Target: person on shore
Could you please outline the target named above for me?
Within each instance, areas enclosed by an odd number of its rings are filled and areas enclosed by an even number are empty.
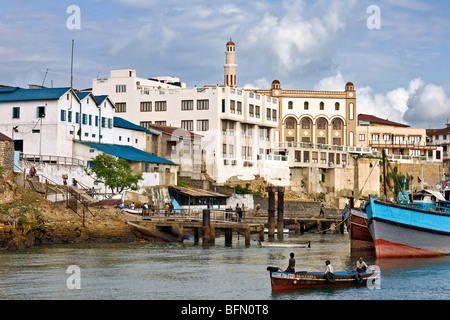
[[[133,211],[135,208],[135,204],[133,201],[130,207]]]
[[[360,274],[361,273],[366,271],[368,267],[366,263],[364,262],[362,257],[361,256],[357,262],[356,261],[357,270]]]
[[[168,216],[169,210],[169,204],[167,203],[165,203],[165,216]]]
[[[148,204],[146,203],[144,203],[143,208],[143,214],[147,214],[148,212]]]
[[[290,272],[295,273],[295,264],[294,253],[290,253],[290,255],[289,264],[287,268],[284,272]]]
[[[333,274],[334,272],[333,266],[331,265],[330,260],[326,260],[325,265],[326,263],[326,269],[324,273],[325,274],[329,273]]]
[[[29,176],[30,174],[31,178],[35,178],[34,177],[36,174],[36,170],[34,166],[32,166],[29,171]]]
[[[237,204],[236,207],[235,213],[237,217],[237,222],[240,223],[241,223],[242,219],[242,210],[239,206],[239,204]]]
[[[323,207],[324,207],[323,203],[321,203],[320,208],[319,217],[324,217],[324,212]]]

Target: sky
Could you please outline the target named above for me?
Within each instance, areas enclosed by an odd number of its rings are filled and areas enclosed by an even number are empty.
[[[25,87],[31,84],[58,87],[70,86],[72,40],[74,40],[73,85],[76,89],[92,88],[92,78],[109,76],[111,68],[135,68],[138,77],[177,76],[190,87],[208,85],[223,84],[223,65],[225,61],[225,43],[231,39],[236,43],[237,75],[238,87],[268,89],[274,79],[279,80],[283,89],[343,91],[346,83],[350,81],[355,84],[357,99],[357,112],[368,114],[422,128],[443,128],[450,119],[450,1],[394,0],[320,0],[316,1],[288,0],[102,0],[80,1],[18,0],[12,1],[0,0],[0,84]]]

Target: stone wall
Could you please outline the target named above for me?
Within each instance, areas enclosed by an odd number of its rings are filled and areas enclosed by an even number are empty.
[[[14,143],[11,139],[11,141],[7,140],[0,140],[0,166],[9,171],[14,169]]]

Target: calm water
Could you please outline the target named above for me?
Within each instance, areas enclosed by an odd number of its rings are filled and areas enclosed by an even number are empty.
[[[270,265],[286,268],[290,251],[296,254],[297,270],[324,271],[324,260],[330,259],[336,271],[352,270],[358,257],[350,255],[348,235],[318,234],[285,236],[283,241],[312,240],[312,248],[261,248],[255,239],[249,248],[244,246],[244,237],[233,236],[233,246],[225,246],[223,237],[217,238],[215,246],[205,246],[191,242],[180,244],[126,243],[112,244],[87,244],[43,245],[24,250],[12,252],[0,251],[0,299],[126,299],[195,300],[236,299],[257,300],[280,299],[284,300],[301,299],[368,299],[372,300],[399,299],[450,299],[450,256],[429,259],[390,259],[378,260],[368,254],[364,256],[368,265],[378,264],[382,272],[381,288],[371,290],[365,287],[339,289],[316,289],[276,292],[271,291],[269,277],[266,267]],[[66,271],[69,265],[78,265],[81,271],[81,289],[69,290],[66,283],[70,275]]]

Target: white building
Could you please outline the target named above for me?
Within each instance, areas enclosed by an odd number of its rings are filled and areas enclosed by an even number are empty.
[[[272,144],[274,140],[274,131],[278,126],[278,99],[241,89],[225,86],[211,86],[188,88],[166,83],[162,85],[135,76],[135,71],[130,69],[112,70],[110,78],[98,78],[93,80],[93,94],[106,94],[116,103],[116,115],[147,128],[151,124],[166,126],[177,127],[202,135],[202,151],[207,173],[220,184],[234,176],[242,180],[254,179],[255,175],[259,175],[278,184],[288,184],[289,179],[288,166],[272,157]]]
[[[128,160],[136,173],[143,173],[145,185],[175,184],[177,171],[175,163],[151,154],[146,151],[152,148],[151,133],[146,129],[114,116],[114,105],[107,96],[95,96],[90,92],[76,92],[70,88],[49,88],[23,89],[16,87],[1,87],[0,92],[0,132],[10,133],[15,143],[15,150],[22,152],[22,158],[42,163],[71,165],[83,167],[100,152],[106,152]],[[45,177],[58,182],[61,178],[60,169],[50,170],[40,168],[40,173],[45,172]],[[84,184],[92,186],[93,180],[82,176],[78,169],[76,176],[79,180],[83,179]]]

